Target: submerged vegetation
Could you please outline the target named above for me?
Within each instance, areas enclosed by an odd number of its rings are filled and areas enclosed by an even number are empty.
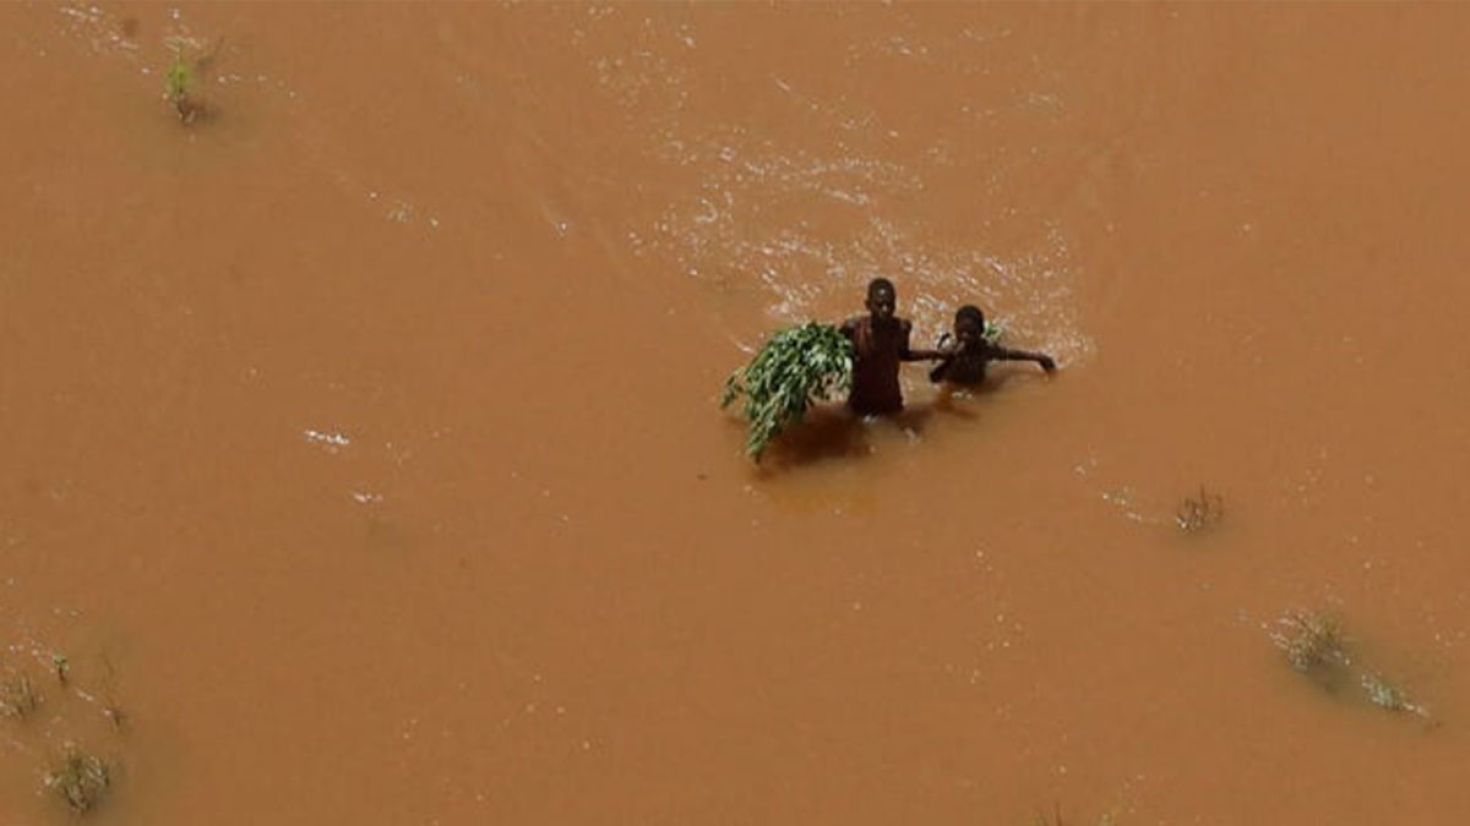
[[[1361,684],[1370,701],[1374,704],[1383,708],[1394,711],[1401,711],[1409,709],[1412,705],[1399,687],[1376,674],[1365,674],[1361,679]]]
[[[1202,484],[1196,496],[1185,497],[1176,511],[1175,520],[1181,532],[1188,534],[1198,533],[1212,528],[1222,520],[1224,515],[1223,497],[1212,493]]]
[[[1278,621],[1276,630],[1271,635],[1272,640],[1284,653],[1292,668],[1299,672],[1311,674],[1350,664],[1339,622],[1333,617],[1306,611],[1292,611]]]
[[[1360,683],[1369,701],[1375,705],[1390,711],[1411,713],[1428,718],[1428,712],[1423,706],[1413,702],[1399,686],[1376,673],[1367,673],[1361,676]]]
[[[97,807],[108,794],[115,779],[116,764],[66,738],[60,752],[49,757],[39,754],[34,755],[44,761],[40,774],[44,793],[62,801],[76,814],[83,814]],[[51,674],[62,687],[55,698],[55,706],[47,716],[39,735],[54,743],[58,725],[71,732],[79,722],[73,717],[80,704],[99,706],[115,732],[123,726],[123,713],[111,698],[114,675],[110,660],[104,655],[102,659],[105,670],[104,684],[96,694],[86,689],[85,680],[74,679],[71,660],[54,648],[48,656],[38,646],[29,652],[39,661],[49,665]],[[0,716],[21,719],[31,716],[42,706],[43,698],[28,673],[12,667],[0,672]]]
[[[15,718],[26,718],[39,707],[42,698],[27,675],[22,673],[9,676],[0,682],[0,716]]]
[[[84,813],[96,807],[105,795],[111,783],[111,768],[105,760],[82,750],[74,744],[68,744],[63,755],[56,765],[45,777],[45,787],[52,789],[75,813]]]
[[[1293,669],[1310,677],[1328,692],[1336,692],[1356,682],[1370,704],[1394,712],[1408,712],[1428,719],[1430,715],[1425,707],[1413,701],[1400,686],[1374,671],[1355,671],[1353,658],[1349,653],[1347,640],[1338,621],[1333,617],[1301,610],[1291,612],[1280,619],[1271,635],[1272,640],[1285,654],[1288,662]]]
[[[852,347],[847,338],[835,327],[813,321],[778,332],[760,349],[746,366],[733,372],[726,381],[721,407],[727,407],[738,398],[745,397],[744,414],[749,421],[746,453],[757,461],[773,439],[787,427],[800,422],[814,403],[827,400],[850,389],[852,378]]]

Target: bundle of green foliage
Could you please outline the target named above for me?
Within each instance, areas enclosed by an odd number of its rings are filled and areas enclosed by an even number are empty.
[[[773,438],[789,425],[800,422],[813,403],[827,400],[850,389],[852,378],[852,345],[837,327],[814,322],[778,331],[745,366],[735,371],[727,379],[721,406],[727,407],[740,396],[745,396],[744,413],[749,423],[746,453],[757,461]]]

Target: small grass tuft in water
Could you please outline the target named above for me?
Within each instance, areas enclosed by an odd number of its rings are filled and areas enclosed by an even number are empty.
[[[1214,527],[1223,519],[1224,513],[1223,498],[1217,494],[1210,493],[1202,484],[1196,496],[1186,497],[1180,504],[1176,512],[1175,521],[1181,532],[1188,534],[1199,533]]]
[[[33,713],[40,705],[42,698],[26,674],[15,674],[0,682],[0,716],[22,719]]]
[[[78,814],[87,812],[95,808],[106,794],[111,782],[111,768],[105,760],[82,750],[74,744],[68,744],[62,757],[56,766],[46,775],[45,786],[50,789]]]
[[[1292,668],[1303,673],[1317,673],[1330,669],[1346,666],[1349,662],[1345,640],[1338,621],[1332,617],[1307,611],[1292,611],[1277,621],[1277,629],[1271,633],[1271,639],[1284,653]]]
[[[203,111],[202,105],[194,96],[196,81],[195,71],[185,56],[185,43],[180,37],[172,40],[174,59],[165,73],[165,97],[174,109],[183,124],[188,125]]]
[[[114,730],[121,730],[125,725],[127,718],[125,712],[116,703],[108,703],[102,707],[102,712],[112,726]]]
[[[59,684],[63,686],[67,685],[69,678],[70,665],[67,657],[59,653],[54,653],[51,658],[52,671]]]

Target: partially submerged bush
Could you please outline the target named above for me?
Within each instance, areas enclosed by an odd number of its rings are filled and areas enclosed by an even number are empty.
[[[40,704],[42,698],[27,675],[23,674],[13,674],[0,682],[0,716],[16,718],[24,718],[33,713]]]
[[[1200,532],[1213,527],[1224,517],[1223,498],[1217,494],[1212,494],[1202,484],[1197,496],[1185,497],[1176,512],[1176,523],[1181,531],[1187,534]]]
[[[814,402],[827,400],[850,389],[852,378],[852,347],[848,339],[835,327],[813,321],[777,332],[744,367],[736,370],[727,379],[721,405],[726,408],[739,397],[745,396],[744,413],[749,423],[746,453],[757,461],[771,441],[788,426],[800,422]]]
[[[82,813],[89,811],[98,805],[108,790],[111,780],[111,769],[108,763],[98,756],[85,752],[73,744],[69,744],[59,762],[45,778],[45,784],[75,812]]]
[[[1279,620],[1270,638],[1284,653],[1292,668],[1310,677],[1330,693],[1347,688],[1355,683],[1361,688],[1366,699],[1375,706],[1394,712],[1407,712],[1429,720],[1430,716],[1426,708],[1412,700],[1402,688],[1375,671],[1366,670],[1349,655],[1347,641],[1337,620],[1332,617],[1305,611],[1293,611]]]
[[[1347,666],[1349,662],[1345,641],[1339,624],[1335,618],[1306,611],[1293,611],[1280,619],[1270,638],[1284,653],[1292,668],[1302,673],[1317,674]]]

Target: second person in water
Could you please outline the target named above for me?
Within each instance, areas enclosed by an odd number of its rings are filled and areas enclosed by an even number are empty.
[[[957,385],[974,386],[983,383],[990,361],[1035,361],[1047,374],[1056,370],[1055,360],[1045,354],[1003,347],[985,338],[985,319],[981,310],[974,305],[966,305],[957,310],[953,335],[946,334],[940,343],[941,362],[928,375],[934,383],[946,382]]]
[[[889,279],[877,278],[869,283],[865,303],[869,315],[854,317],[841,324],[841,331],[853,344],[853,379],[848,405],[858,415],[877,415],[897,413],[902,410],[903,402],[899,378],[900,364],[906,361],[937,360],[941,363],[930,372],[931,381],[975,386],[984,381],[987,363],[997,360],[1033,360],[1049,373],[1055,370],[1054,360],[1043,354],[1005,348],[988,342],[984,336],[984,318],[979,308],[966,304],[956,315],[954,336],[945,336],[937,350],[915,350],[910,347],[911,323],[896,315],[896,289]]]

